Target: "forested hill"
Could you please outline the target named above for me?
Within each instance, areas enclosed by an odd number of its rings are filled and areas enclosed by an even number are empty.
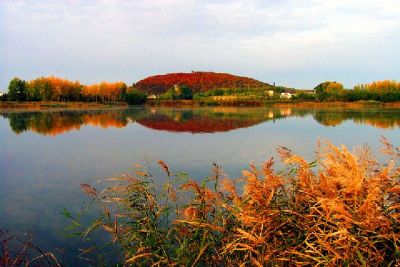
[[[155,94],[163,93],[175,85],[185,85],[191,88],[194,93],[199,92],[204,92],[210,90],[224,88],[229,89],[266,88],[272,87],[270,85],[251,78],[232,75],[226,73],[204,72],[192,72],[190,73],[173,73],[162,75],[151,76],[137,82],[136,85],[137,89],[149,93],[157,93]]]

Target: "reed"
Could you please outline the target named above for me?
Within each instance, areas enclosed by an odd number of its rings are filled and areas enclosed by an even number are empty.
[[[32,239],[33,239],[31,234],[27,233],[22,237],[12,234],[6,230],[0,229],[0,266],[6,267],[23,266],[29,267],[40,266],[62,266],[53,253],[47,252],[44,251],[34,244]]]
[[[318,151],[316,161],[311,163],[284,147],[278,149],[281,160],[287,167],[282,171],[275,171],[273,158],[259,167],[251,165],[239,179],[230,179],[217,164],[213,166],[213,175],[199,184],[183,174],[173,175],[164,161],[158,162],[166,177],[166,182],[162,187],[153,182],[154,178],[146,168],[138,168],[135,174],[112,178],[112,186],[100,192],[88,185],[82,185],[82,189],[103,206],[101,217],[84,232],[86,237],[95,229],[101,228],[112,235],[112,241],[120,245],[124,258],[124,264],[146,266],[154,265],[229,266],[282,266],[305,265],[328,266],[393,266],[399,263],[400,203],[400,187],[399,148],[392,146],[386,139],[382,139],[383,147],[382,152],[388,161],[380,163],[366,147],[358,148],[351,152],[344,146],[335,146],[328,142],[323,142]]]

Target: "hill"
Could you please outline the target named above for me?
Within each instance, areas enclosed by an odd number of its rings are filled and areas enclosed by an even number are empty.
[[[162,75],[157,75],[148,77],[137,82],[136,87],[140,90],[145,92],[158,94],[163,93],[175,85],[185,85],[190,87],[195,92],[204,92],[209,90],[222,88],[231,89],[268,88],[272,86],[270,85],[251,78],[232,75],[226,73],[204,72],[193,72],[189,73],[173,73]]]

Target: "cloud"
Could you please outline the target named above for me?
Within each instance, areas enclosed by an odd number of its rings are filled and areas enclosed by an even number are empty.
[[[0,14],[2,18],[0,26],[0,62],[2,69],[0,80],[0,88],[5,88],[9,80],[14,76],[30,79],[43,75],[56,75],[89,83],[104,80],[121,80],[131,83],[152,74],[179,71],[204,70],[221,71],[250,76],[269,82],[275,81],[281,84],[298,87],[312,87],[321,81],[328,79],[342,81],[349,87],[359,82],[366,82],[379,79],[399,79],[400,37],[399,2],[392,0],[381,0],[325,1],[319,0],[297,1],[292,0],[274,1],[249,0],[231,1],[160,0],[114,1],[32,1],[2,1]]]

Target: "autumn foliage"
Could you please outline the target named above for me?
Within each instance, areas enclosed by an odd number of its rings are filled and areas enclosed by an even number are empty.
[[[385,80],[382,81],[377,81],[367,84],[356,85],[352,90],[343,89],[343,85],[341,83],[333,82],[325,82],[320,84],[314,88],[318,101],[341,101],[350,102],[364,100],[370,101],[391,102],[400,101],[400,83],[395,81]]]
[[[127,88],[126,84],[122,82],[108,83],[110,82],[101,82],[101,83],[84,86],[83,85],[82,91],[82,95],[86,98],[93,100],[110,101],[119,101],[123,100],[123,96],[126,92]]]
[[[60,102],[69,101],[113,101],[111,102],[119,101],[123,101],[127,90],[126,84],[122,82],[108,83],[110,82],[102,82],[97,84],[87,85],[83,85],[78,81],[71,81],[57,77],[52,76],[48,77],[41,77],[27,82],[23,81],[18,78],[14,78],[11,82],[19,87],[14,90],[20,92],[24,92],[22,96],[12,98],[9,100],[24,101],[62,101]]]
[[[32,80],[28,82],[28,100],[62,101],[75,100],[79,99],[82,86],[78,81],[70,81],[66,79],[65,79],[52,76],[48,77],[42,77]]]
[[[398,91],[400,91],[400,82],[393,81],[389,80],[385,80],[381,81],[377,81],[367,84],[363,84],[355,86],[355,89],[362,89],[370,91],[379,92]]]
[[[265,162],[260,168],[250,164],[250,169],[244,171],[240,179],[229,179],[218,166],[214,166],[212,176],[200,184],[182,174],[174,175],[164,161],[158,162],[165,175],[166,184],[161,187],[155,185],[153,176],[145,169],[139,168],[135,174],[110,179],[114,185],[100,193],[88,185],[82,185],[82,189],[97,200],[104,208],[104,214],[84,233],[87,237],[95,228],[101,228],[113,236],[113,241],[119,244],[125,257],[125,264],[145,265],[240,266],[393,266],[399,263],[400,257],[400,187],[399,148],[394,147],[384,138],[382,152],[389,160],[382,164],[374,158],[368,148],[357,148],[353,153],[343,146],[337,147],[326,141],[319,149],[316,162],[310,163],[283,146],[278,151],[283,162],[287,167],[287,171],[275,171],[273,159]],[[118,209],[113,208],[110,203],[117,205]]]
[[[245,88],[260,88],[264,86],[268,86],[269,85],[251,78],[242,77],[224,73],[206,72],[192,72],[190,73],[173,73],[162,75],[151,76],[137,82],[136,87],[140,90],[150,93],[158,94],[167,92],[169,89],[175,85],[185,85],[191,88],[195,92],[203,92],[214,89],[226,88],[230,89]]]

